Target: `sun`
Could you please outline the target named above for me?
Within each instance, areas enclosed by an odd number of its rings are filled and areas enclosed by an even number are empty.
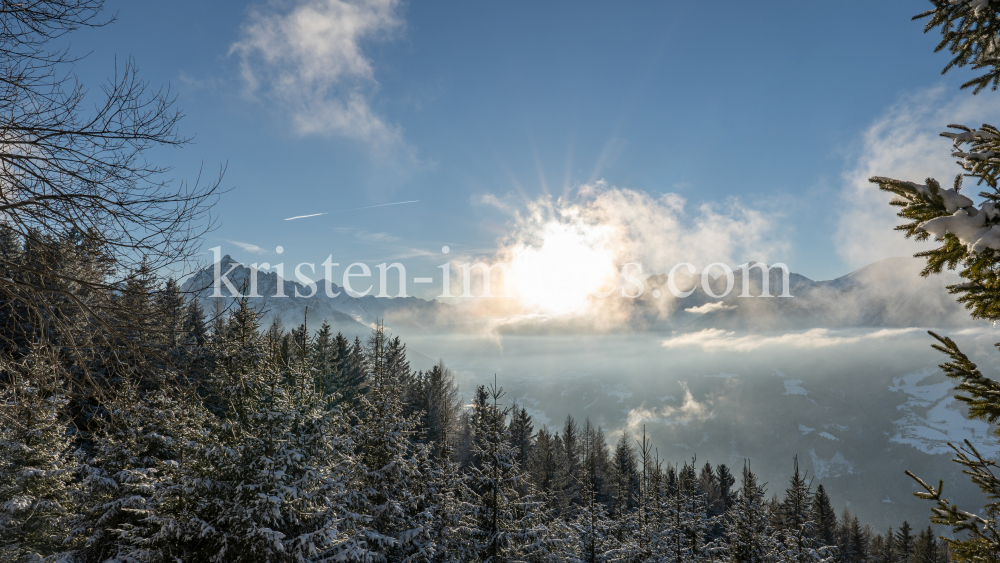
[[[614,254],[611,249],[610,231],[605,227],[553,222],[546,223],[536,237],[541,243],[537,246],[523,244],[513,250],[510,268],[516,294],[524,304],[544,312],[559,314],[574,312],[586,306],[590,295],[605,291],[615,283]]]

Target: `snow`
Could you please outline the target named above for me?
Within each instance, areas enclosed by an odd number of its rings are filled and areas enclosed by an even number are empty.
[[[827,439],[835,441],[839,441],[839,439],[827,432],[820,432],[818,435]]]
[[[815,400],[808,397],[809,392],[802,387],[802,380],[786,380],[783,381],[785,389],[784,395],[802,395],[815,404],[816,404]]]
[[[950,4],[960,4],[967,1],[970,5],[970,7],[977,16],[983,11],[988,9],[990,0],[950,0]]]
[[[960,151],[952,152],[952,156],[966,160],[984,161],[997,156],[997,153],[993,151],[989,151],[981,153],[973,152],[968,153]]]
[[[1000,250],[1000,226],[994,225],[987,229],[983,229],[977,232],[969,246],[969,250],[973,252],[979,252],[989,248]]]
[[[632,392],[625,390],[625,386],[621,384],[613,386],[612,391],[608,391],[605,393],[609,396],[613,396],[618,397],[620,403],[624,401],[624,399],[632,397]]]
[[[522,408],[530,415],[532,419],[536,421],[544,427],[548,426],[553,420],[545,414],[545,412],[539,409],[528,407],[521,405]]]
[[[990,140],[995,139],[998,137],[991,133],[984,131],[969,131],[961,133],[945,132],[941,133],[941,136],[947,137],[953,139],[955,145],[957,146],[963,143],[970,143],[976,140]],[[987,2],[983,2],[984,6]],[[953,1],[952,3],[957,3]]]
[[[906,182],[905,188],[927,198],[940,197],[943,205],[949,216],[937,217],[924,222],[918,228],[940,240],[953,233],[973,254],[988,249],[1000,250],[1000,229],[987,223],[998,218],[1000,211],[994,203],[983,203],[978,209],[974,207],[971,199],[961,194],[955,189],[933,189],[928,185]],[[984,131],[966,131],[961,133],[949,132],[940,133],[943,136],[952,139],[956,147],[964,143],[987,140],[997,140],[997,134]],[[956,150],[952,156],[969,161],[984,161],[1000,157],[1000,153],[993,150],[988,150],[981,152]],[[911,198],[895,196],[891,202],[906,205],[915,203]],[[977,12],[988,4],[988,0],[971,0],[971,4]],[[951,0],[956,3],[965,0]]]
[[[961,208],[973,206],[973,201],[965,196],[953,189],[939,190],[936,194],[942,198],[945,208],[949,213],[953,213]],[[922,195],[928,197],[933,197],[930,186],[910,182],[909,185],[913,190]]]
[[[811,428],[799,423],[798,426],[799,431],[801,431],[803,435],[805,435],[815,430],[814,428]]]
[[[920,229],[925,231],[939,239],[943,239],[946,234],[955,234],[963,244],[968,244],[978,230],[983,228],[987,216],[975,210],[958,209],[950,216],[937,217],[921,224]]]
[[[920,229],[929,233],[938,239],[944,239],[946,234],[954,234],[971,252],[977,252],[990,248],[1000,251],[1000,225],[985,226],[986,219],[997,215],[998,211],[993,204],[985,204],[981,211],[974,208],[956,210],[953,215],[934,218],[921,224]],[[989,205],[988,210],[985,205]]]
[[[823,479],[829,477],[839,477],[848,474],[854,474],[854,464],[848,460],[838,451],[828,460],[819,457],[813,448],[810,453],[814,476],[818,479]]]
[[[925,369],[894,379],[888,390],[908,395],[907,401],[896,408],[904,416],[894,422],[897,432],[889,441],[911,446],[925,453],[933,455],[949,455],[954,451],[948,446],[949,442],[960,444],[967,439],[988,458],[1000,454],[1000,446],[991,439],[990,425],[984,421],[967,419],[961,407],[951,395],[952,385],[949,381],[920,385],[923,380],[939,372],[935,369]]]
[[[987,202],[980,206],[980,213],[984,213],[988,220],[992,220],[997,219],[1000,215],[1000,211],[995,204],[991,202]]]

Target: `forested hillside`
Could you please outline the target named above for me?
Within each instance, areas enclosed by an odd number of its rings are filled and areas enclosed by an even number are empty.
[[[749,465],[733,468],[692,459],[664,460],[643,435],[605,436],[602,429],[569,417],[559,429],[537,428],[526,410],[506,401],[496,382],[478,388],[470,405],[461,405],[451,373],[443,362],[426,372],[409,369],[405,344],[378,326],[365,341],[331,333],[330,326],[260,327],[259,314],[244,299],[233,310],[207,316],[196,299],[187,303],[172,280],[158,286],[148,272],[137,271],[127,292],[107,298],[136,322],[122,342],[88,350],[86,372],[98,377],[103,397],[72,392],[66,381],[81,381],[82,372],[56,335],[6,316],[9,338],[5,348],[4,423],[0,445],[0,530],[6,559],[56,556],[81,561],[262,561],[266,560],[441,561],[716,561],[946,561],[948,556],[929,528],[921,532],[904,522],[895,530],[872,530],[845,509],[838,513],[824,490],[789,460],[790,481],[769,486],[758,482]],[[32,259],[15,237],[6,237],[4,251],[10,261]],[[69,306],[54,311],[68,321],[81,313]],[[90,266],[67,255],[78,272]]]

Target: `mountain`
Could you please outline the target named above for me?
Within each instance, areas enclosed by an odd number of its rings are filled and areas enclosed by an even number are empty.
[[[818,282],[790,271],[787,297],[780,297],[785,291],[782,270],[771,269],[768,279],[770,297],[763,297],[760,268],[751,269],[748,282],[749,296],[744,298],[742,270],[734,271],[732,290],[723,298],[712,297],[701,284],[700,276],[677,275],[675,285],[681,292],[692,291],[688,297],[677,298],[670,292],[666,273],[644,278],[645,292],[637,299],[618,297],[591,300],[593,307],[585,313],[559,317],[543,315],[490,315],[491,308],[462,307],[414,297],[399,298],[351,297],[333,282],[330,291],[340,294],[332,298],[325,295],[323,279],[317,282],[317,293],[308,298],[296,298],[296,290],[303,295],[311,292],[296,281],[280,280],[286,298],[275,297],[280,277],[274,272],[258,272],[258,295],[265,296],[251,300],[262,313],[265,327],[277,318],[287,327],[302,324],[308,306],[310,327],[325,321],[346,334],[365,335],[373,324],[381,319],[392,332],[403,336],[452,333],[529,334],[575,334],[613,331],[696,331],[711,329],[759,333],[802,330],[813,328],[906,327],[929,326],[942,328],[979,326],[945,288],[961,279],[952,272],[926,277],[919,276],[924,261],[914,258],[889,258],[874,263],[834,280]],[[181,288],[200,299],[209,313],[215,309],[212,296],[215,265],[198,271],[186,280]],[[219,265],[237,289],[248,283],[250,269],[225,255]],[[726,278],[720,277],[708,283],[713,295],[722,295],[726,289]],[[229,290],[222,284],[222,294],[229,296]],[[225,298],[223,305],[231,305],[231,297]]]
[[[316,293],[308,298],[295,296],[309,294],[311,289],[294,281],[279,278],[276,272],[258,271],[257,276],[257,294],[262,297],[249,299],[255,308],[263,313],[261,324],[266,327],[276,319],[287,327],[302,325],[308,307],[308,326],[318,329],[322,322],[327,321],[335,332],[340,331],[349,336],[367,336],[376,322],[381,321],[395,334],[405,334],[425,331],[420,324],[421,317],[433,317],[435,311],[444,305],[414,297],[398,298],[379,298],[372,295],[352,297],[340,287],[331,283],[331,292],[339,295],[331,298],[325,294],[325,281],[318,280]],[[193,273],[181,286],[182,291],[201,301],[207,312],[211,315],[219,299],[211,297],[214,291],[215,264]],[[220,270],[240,293],[248,293],[250,285],[250,269],[226,254],[219,263]],[[220,291],[225,297],[221,301],[222,307],[231,307],[234,300],[225,284],[220,282]],[[280,283],[285,297],[275,297]]]
[[[945,286],[960,283],[960,277],[952,272],[923,277],[919,274],[925,262],[917,258],[899,257],[878,261],[834,280],[817,282],[795,273],[790,273],[788,293],[793,297],[780,297],[784,289],[782,271],[772,268],[769,278],[770,297],[762,297],[760,268],[751,269],[748,297],[742,297],[742,270],[734,272],[734,288],[725,298],[714,298],[707,294],[698,279],[686,278],[677,280],[676,285],[683,290],[695,289],[689,297],[675,299],[667,315],[659,314],[651,289],[660,289],[661,297],[669,294],[666,275],[652,276],[646,280],[648,288],[640,307],[650,326],[691,331],[711,328],[736,331],[765,332],[826,328],[872,327],[891,328],[930,326],[942,328],[979,326],[947,290]],[[721,277],[708,284],[715,295],[725,292],[726,280]]]

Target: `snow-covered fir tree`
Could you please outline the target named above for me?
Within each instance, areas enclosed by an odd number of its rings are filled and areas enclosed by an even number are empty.
[[[948,287],[970,311],[973,317],[995,322],[1000,316],[1000,278],[996,274],[1000,261],[1000,143],[1000,129],[984,123],[979,129],[962,125],[952,125],[941,135],[952,141],[952,155],[962,170],[948,189],[930,177],[924,183],[880,177],[871,177],[871,182],[895,196],[890,203],[900,209],[898,215],[908,221],[896,228],[907,236],[921,240],[934,239],[941,244],[936,248],[915,254],[928,260],[923,275],[939,273],[946,269],[956,269],[964,281]],[[935,50],[947,50],[954,56],[943,70],[968,66],[978,75],[963,84],[975,94],[988,87],[996,90],[1000,82],[1000,5],[994,0],[932,0],[933,7],[914,19],[927,19],[925,31],[939,30],[942,38]],[[1000,552],[1000,479],[992,471],[993,463],[967,442],[963,445],[953,445],[957,461],[989,500],[982,510],[967,510],[951,504],[942,494],[943,483],[934,486],[910,474],[924,490],[917,495],[936,503],[931,522],[950,526],[953,533],[964,538],[947,540],[951,554],[958,560],[995,560]],[[942,365],[946,375],[957,381],[958,399],[969,405],[968,416],[993,423],[1000,417],[999,383],[985,376],[951,338],[931,333],[939,342],[933,346],[948,356],[950,361]],[[977,205],[961,191],[964,178],[971,178],[988,188],[979,194],[985,201]],[[897,537],[896,550],[905,548]]]
[[[344,555],[353,548],[347,542],[354,522],[349,511],[344,477],[350,462],[346,424],[338,410],[330,411],[322,394],[316,389],[314,374],[294,364],[283,368],[259,330],[258,315],[243,299],[227,323],[224,334],[214,343],[215,369],[210,379],[225,407],[220,421],[204,427],[217,429],[209,442],[195,435],[183,441],[183,458],[176,475],[157,495],[158,508],[155,521],[159,528],[154,540],[172,547],[159,550],[188,561],[308,561]]]
[[[71,518],[74,514],[73,497],[74,460],[69,451],[72,445],[65,409],[68,401],[60,392],[61,382],[51,379],[61,373],[49,357],[49,350],[37,348],[19,364],[7,364],[0,367],[12,379],[0,392],[0,559],[12,562],[33,561],[56,554],[63,550],[71,528]],[[37,386],[47,380],[51,383],[48,388]]]
[[[164,495],[183,472],[181,464],[190,461],[184,454],[194,443],[209,444],[214,439],[213,418],[198,402],[171,397],[165,389],[143,394],[131,388],[108,404],[107,414],[93,426],[90,441],[76,452],[80,469],[81,482],[75,492],[78,511],[74,520],[75,558],[82,561],[103,561],[115,558],[137,561],[166,561],[175,554],[183,555],[185,551],[175,549],[175,537],[168,532],[166,540],[160,519],[166,507],[161,504]]]
[[[805,475],[800,473],[797,456],[794,460],[794,469],[778,516],[780,517],[783,560],[799,563],[825,561],[832,556],[832,546],[821,546],[817,540],[817,529],[813,511],[814,495]]]
[[[353,531],[353,551],[344,555],[351,560],[364,561],[397,560],[410,549],[410,542],[419,533],[417,517],[420,507],[418,492],[424,487],[423,480],[430,476],[421,472],[421,465],[426,467],[428,451],[413,440],[416,421],[406,415],[401,391],[408,381],[409,375],[401,373],[400,358],[393,355],[389,338],[382,326],[378,326],[369,339],[366,348],[367,390],[360,400],[351,431],[351,442],[355,450],[352,469],[352,512],[361,515]]]
[[[736,496],[732,510],[725,516],[726,530],[722,543],[726,560],[735,563],[767,563],[780,561],[780,545],[774,529],[770,525],[771,515],[766,506],[765,496],[766,488],[758,482],[756,475],[752,473],[749,464],[745,464],[743,468],[741,486]]]
[[[530,494],[524,495],[528,475],[518,463],[517,454],[511,444],[507,420],[509,409],[500,407],[499,401],[505,394],[495,383],[483,389],[485,401],[475,404],[478,411],[474,414],[476,437],[472,447],[473,463],[470,469],[470,485],[473,496],[472,514],[475,522],[471,535],[479,557],[483,562],[496,563],[521,560],[531,555],[538,557],[553,547],[548,532],[545,505]]]

